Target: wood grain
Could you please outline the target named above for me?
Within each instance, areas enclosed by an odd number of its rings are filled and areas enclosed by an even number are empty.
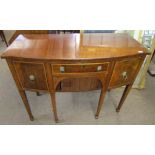
[[[42,34],[32,35],[26,34],[24,35],[20,35],[6,50],[1,57],[6,59],[15,81],[27,111],[31,120],[34,120],[26,97],[25,90],[36,91],[36,92],[45,91],[50,93],[52,103],[52,107],[55,121],[58,122],[57,108],[56,103],[56,92],[84,91],[88,91],[97,89],[101,89],[100,97],[97,108],[95,117],[98,118],[103,105],[105,96],[108,89],[116,88],[122,86],[126,86],[125,90],[118,106],[117,111],[119,111],[125,100],[144,60],[149,51],[127,34],[81,34],[83,35],[75,34],[63,34],[59,35],[53,34],[52,35]]]
[[[133,56],[141,55],[145,55],[149,53],[148,52],[146,48],[145,48],[135,40],[128,35],[126,34],[116,34],[110,33],[112,34],[85,34],[81,37],[80,38],[80,34],[61,34],[63,35],[55,34],[48,35],[44,34],[40,34],[36,35],[32,34],[19,35],[17,38],[2,55],[2,58],[7,58],[7,57],[31,59],[50,60],[82,60],[87,59],[85,60],[94,59],[108,59]],[[138,53],[138,51],[143,51],[143,53]]]
[[[135,58],[122,60],[120,61],[116,61],[113,72],[110,82],[109,88],[113,88],[112,87],[124,85],[133,81],[132,79],[135,77],[135,74],[139,64],[142,58],[141,57],[139,58]],[[126,78],[123,77],[123,73],[126,72]]]
[[[15,68],[17,72],[17,74],[20,80],[21,84],[23,87],[23,88],[27,89],[46,90],[48,89],[46,81],[44,66],[44,64],[27,63],[23,62],[15,62],[17,61],[13,62]],[[34,76],[35,79],[34,80],[30,80],[30,76]]]

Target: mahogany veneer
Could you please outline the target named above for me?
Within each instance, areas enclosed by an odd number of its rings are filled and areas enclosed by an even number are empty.
[[[51,96],[52,104],[55,120],[57,123],[58,119],[57,113],[55,93],[58,91],[88,91],[97,89],[101,89],[100,97],[95,117],[98,118],[103,103],[104,97],[108,89],[110,89],[126,85],[125,90],[116,111],[119,111],[126,97],[129,92],[141,66],[147,54],[149,54],[146,48],[145,48],[135,40],[126,34],[109,34],[51,34],[50,35],[44,34],[31,34],[19,35],[16,39],[6,50],[1,57],[6,59],[14,79],[27,111],[31,120],[33,120],[33,116],[31,112],[29,104],[25,94],[25,90],[40,92],[41,91],[49,92]]]

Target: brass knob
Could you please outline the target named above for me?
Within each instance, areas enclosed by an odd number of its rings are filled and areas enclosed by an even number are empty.
[[[127,80],[126,79],[128,78],[127,73],[125,70],[122,74],[123,79]]]
[[[102,70],[102,66],[100,65],[98,66],[97,67],[97,71],[101,71]]]
[[[29,80],[34,81],[35,80],[35,76],[33,75],[29,75]]]
[[[61,66],[60,68],[60,72],[63,73],[65,72],[65,70],[64,66]]]

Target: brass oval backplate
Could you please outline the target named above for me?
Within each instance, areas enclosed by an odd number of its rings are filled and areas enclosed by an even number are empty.
[[[98,66],[97,67],[97,71],[101,71],[102,70],[102,66],[100,65]]]
[[[60,67],[60,72],[63,73],[65,72],[65,67],[63,66]]]
[[[123,79],[127,79],[128,75],[127,77],[127,72],[125,70],[122,74]]]

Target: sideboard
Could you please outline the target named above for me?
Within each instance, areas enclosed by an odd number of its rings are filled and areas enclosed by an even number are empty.
[[[120,101],[116,110],[118,113],[128,94],[145,58],[148,53],[147,49],[127,34],[104,33],[102,34],[89,34],[85,33],[83,34],[31,34],[19,35],[15,40],[4,52],[1,56],[1,58],[5,58],[7,62],[23,102],[31,120],[34,120],[26,95],[25,91],[48,92],[51,97],[52,108],[54,115],[55,121],[58,122],[57,108],[56,103],[56,98],[55,96],[56,92],[90,91],[100,89],[101,91],[99,100],[95,116],[96,120],[98,118],[102,106],[104,102],[104,98],[107,90],[123,86],[126,86]]]

